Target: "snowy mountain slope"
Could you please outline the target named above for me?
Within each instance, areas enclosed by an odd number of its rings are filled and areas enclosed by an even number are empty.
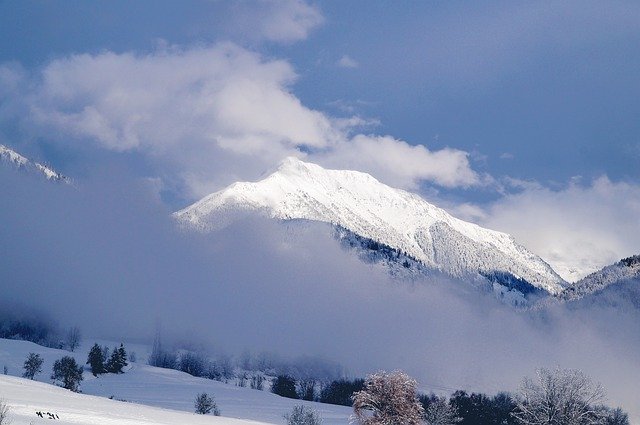
[[[172,424],[237,424],[253,422],[279,424],[284,422],[283,415],[290,412],[295,405],[304,404],[319,412],[325,425],[347,424],[351,409],[346,407],[289,399],[277,396],[266,390],[260,391],[202,378],[197,378],[179,371],[153,367],[142,363],[131,363],[125,374],[101,374],[97,379],[86,370],[80,388],[83,393],[101,397],[84,398],[50,385],[41,384],[28,407],[23,406],[29,399],[28,395],[14,399],[19,404],[26,417],[33,418],[31,407],[41,409],[55,409],[62,419],[72,416],[81,418],[77,421],[60,423],[99,424],[109,423]],[[9,375],[21,375],[23,362],[30,352],[39,353],[44,359],[43,372],[36,376],[36,380],[46,383],[50,382],[49,376],[54,361],[68,354],[76,358],[78,364],[85,364],[87,353],[94,340],[85,340],[83,345],[74,354],[67,351],[48,348],[24,341],[0,339],[0,366],[7,366]],[[207,417],[208,422],[198,415],[192,415],[196,395],[203,392],[213,395],[222,414],[221,418]],[[13,388],[0,379],[0,398],[5,398],[11,405],[14,393],[9,391]],[[125,343],[126,348],[134,348],[141,360],[148,348]],[[114,408],[114,402],[106,399],[111,396],[120,400],[126,400],[131,403],[121,403]],[[55,397],[52,403],[37,404],[32,402]],[[122,417],[108,416],[109,411],[116,408]],[[100,345],[117,346],[115,342],[97,341]],[[76,398],[58,398],[58,393]],[[90,415],[91,411],[100,412],[97,418]],[[151,406],[155,409],[145,410],[141,405]],[[74,409],[63,410],[64,403]],[[150,420],[146,422],[141,417],[146,417]]]
[[[52,385],[9,376],[0,376],[0,396],[9,407],[8,418],[10,425],[31,425],[41,423],[50,423],[50,413],[57,424],[64,425],[101,425],[108,424],[131,425],[177,425],[188,424],[235,425],[266,424],[259,422],[211,416],[198,415],[191,413],[146,406],[87,395],[74,393]],[[44,417],[39,417],[37,412],[41,413]]]
[[[414,194],[384,185],[368,174],[344,170],[330,170],[293,158],[286,158],[271,175],[258,182],[239,182],[208,196],[188,207],[175,213],[175,217],[185,225],[205,232],[226,226],[239,212],[259,212],[280,220],[303,219],[330,223],[351,231],[355,234],[389,246],[419,261],[428,267],[456,276],[479,272],[484,273],[503,272],[525,280],[534,286],[553,294],[559,293],[567,284],[547,263],[515,242],[511,235],[487,229],[458,219]]]
[[[591,274],[580,280],[570,287],[565,289],[559,296],[560,299],[570,301],[584,298],[590,295],[602,294],[603,291],[632,290],[635,288],[635,297],[632,293],[627,294],[626,298],[640,307],[640,255],[636,255],[631,257],[625,258],[614,264],[607,266],[600,270]]]
[[[49,167],[40,163],[32,161],[28,159],[4,145],[0,145],[0,159],[1,161],[12,165],[22,169],[31,170],[44,176],[47,180],[56,181],[68,182],[68,178]]]

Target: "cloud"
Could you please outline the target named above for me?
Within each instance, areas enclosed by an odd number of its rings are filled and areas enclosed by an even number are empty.
[[[468,153],[460,150],[448,148],[437,151],[430,151],[422,145],[412,145],[389,136],[373,136],[357,135],[348,143],[341,144],[322,158],[322,162],[335,167],[363,170],[394,186],[409,188],[414,188],[419,181],[424,180],[431,181],[443,187],[467,187],[482,184],[482,178],[471,169],[468,158]]]
[[[574,281],[623,257],[640,253],[640,227],[637,222],[640,215],[640,186],[630,183],[610,181],[605,175],[586,185],[580,184],[578,180],[571,181],[566,187],[555,190],[536,184],[519,185],[522,190],[515,194],[507,194],[489,207],[483,215],[477,214],[478,222],[485,226],[510,233],[521,243],[547,261],[562,276],[570,281]]]
[[[258,1],[241,1],[235,4],[234,25],[243,29],[247,38],[254,40],[264,40],[288,44],[306,39],[311,31],[323,24],[324,18],[319,8],[302,0],[262,0]]]
[[[539,366],[580,368],[607,386],[611,401],[636,410],[638,365],[638,310],[608,309],[567,310],[558,305],[556,310],[528,312],[513,310],[499,303],[489,294],[471,288],[469,282],[433,279],[408,283],[390,278],[382,266],[363,263],[333,240],[328,225],[316,224],[300,227],[259,219],[244,219],[220,232],[206,235],[177,231],[165,206],[156,200],[149,184],[116,168],[96,170],[76,187],[53,185],[6,167],[0,167],[0,199],[11,199],[0,210],[0,273],[2,285],[1,312],[8,303],[47,314],[63,326],[79,325],[87,338],[151,341],[158,321],[167,334],[180,336],[180,341],[217,347],[234,356],[245,350],[273,352],[283,356],[318,356],[337,361],[356,377],[378,369],[404,369],[419,380],[422,388],[495,392],[515,389],[519,380]]]
[[[336,62],[337,67],[348,68],[357,68],[360,64],[355,60],[349,56],[345,54]]]
[[[483,183],[470,166],[466,152],[453,149],[430,151],[423,146],[413,146],[390,137],[351,135],[356,129],[368,126],[375,122],[357,116],[333,117],[305,106],[291,91],[297,75],[289,63],[282,60],[266,59],[254,52],[230,43],[222,43],[211,46],[187,48],[163,46],[148,54],[102,52],[98,54],[78,54],[54,60],[32,73],[6,66],[0,67],[1,86],[4,123],[21,122],[24,134],[62,144],[67,150],[82,144],[117,152],[142,154],[156,169],[156,173],[169,182],[166,187],[183,185],[191,198],[200,197],[236,180],[254,179],[286,156],[295,155],[327,165],[353,168],[374,173],[385,182],[403,187],[415,187],[422,179],[448,187],[477,185]]]

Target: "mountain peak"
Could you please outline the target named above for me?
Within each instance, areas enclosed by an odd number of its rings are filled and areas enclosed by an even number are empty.
[[[550,293],[558,293],[567,284],[543,260],[516,243],[510,235],[487,229],[458,219],[415,194],[387,186],[365,173],[347,170],[331,170],[290,156],[282,161],[274,172],[261,181],[236,183],[199,201],[184,209],[175,213],[175,217],[183,223],[205,231],[216,229],[228,222],[236,212],[249,211],[260,212],[279,220],[301,219],[328,223],[339,226],[357,235],[383,244],[415,258],[429,268],[440,270],[458,276],[470,273],[491,274],[497,272],[510,274]]]
[[[315,164],[308,163],[294,156],[288,156],[281,161],[276,169],[281,172],[301,172],[308,171],[310,166],[315,165]]]

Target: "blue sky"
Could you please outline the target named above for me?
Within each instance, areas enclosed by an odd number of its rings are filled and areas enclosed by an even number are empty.
[[[640,5],[633,2],[405,2],[201,1],[197,2],[141,1],[86,2],[0,1],[0,141],[53,164],[68,174],[81,177],[97,166],[116,164],[152,181],[173,209],[239,179],[255,179],[286,155],[297,155],[329,167],[360,169],[391,185],[417,191],[461,217],[511,233],[557,267],[584,271],[640,250],[637,214],[640,209],[640,25]]]

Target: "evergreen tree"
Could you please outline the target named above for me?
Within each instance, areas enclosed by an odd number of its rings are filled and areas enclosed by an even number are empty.
[[[128,365],[127,360],[127,356],[126,352],[122,343],[119,348],[114,348],[112,352],[111,356],[106,365],[107,372],[112,373],[123,373],[123,368]]]
[[[96,343],[90,350],[86,364],[89,364],[92,372],[94,376],[101,374],[106,372],[105,363],[106,359],[105,354],[102,348]]]
[[[280,396],[295,399],[299,398],[296,389],[296,383],[295,379],[290,376],[286,375],[278,375],[272,384],[272,393],[276,394]]]

